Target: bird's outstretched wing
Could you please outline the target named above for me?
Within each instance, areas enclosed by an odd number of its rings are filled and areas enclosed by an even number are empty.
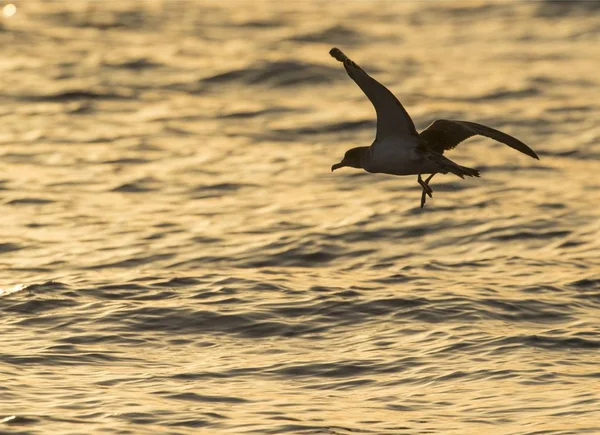
[[[362,90],[372,103],[375,109],[377,116],[377,138],[382,139],[389,137],[398,137],[407,136],[418,137],[418,133],[412,120],[404,108],[395,96],[384,86],[370,76],[360,67],[350,59],[338,48],[332,48],[329,53],[333,57],[337,60],[343,63],[348,74]]]
[[[440,119],[435,121],[428,127],[420,133],[420,136],[429,148],[439,153],[452,149],[462,142],[471,137],[477,135],[481,135],[493,139],[519,151],[531,157],[539,160],[537,154],[528,146],[514,137],[495,129],[473,122]]]

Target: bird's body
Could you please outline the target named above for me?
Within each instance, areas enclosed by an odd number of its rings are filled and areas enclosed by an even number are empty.
[[[418,133],[412,120],[402,105],[390,91],[370,76],[336,47],[329,52],[334,58],[343,63],[348,74],[357,84],[371,101],[377,113],[377,137],[370,147],[358,147],[347,151],[342,161],[332,166],[332,171],[345,166],[361,168],[371,173],[382,173],[396,175],[418,175],[418,181],[422,188],[421,207],[425,204],[426,195],[433,196],[429,182],[436,173],[452,173],[462,178],[466,176],[479,177],[479,171],[459,165],[443,155],[444,151],[453,148],[463,141],[475,135],[481,135],[492,138],[538,160],[537,154],[529,147],[517,139],[507,134],[483,125],[467,121],[437,120],[422,132]],[[432,174],[425,182],[421,178],[421,174]]]
[[[365,152],[368,156],[363,167],[367,172],[374,173],[382,173],[402,176],[407,175],[427,174],[435,172],[436,167],[432,162],[427,159],[426,155],[418,150],[418,142],[414,141],[410,142],[403,141],[402,139],[388,138],[387,139],[377,140],[369,147],[365,147]]]

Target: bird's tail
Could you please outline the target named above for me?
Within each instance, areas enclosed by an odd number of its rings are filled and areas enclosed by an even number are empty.
[[[478,177],[480,176],[480,172],[478,170],[463,166],[458,165],[459,168],[463,175],[464,176],[465,175],[471,177]],[[456,173],[454,174],[461,176],[455,172],[452,173]]]
[[[480,175],[478,170],[463,166],[459,165],[442,155],[437,153],[431,153],[429,157],[437,163],[440,168],[438,172],[445,173],[449,172],[454,174],[463,179],[465,176],[472,177],[479,177]]]

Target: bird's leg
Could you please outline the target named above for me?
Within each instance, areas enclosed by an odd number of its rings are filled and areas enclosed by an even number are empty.
[[[421,174],[418,174],[418,178],[417,180],[423,189],[425,193],[431,197],[433,192],[431,188],[427,183],[427,182],[422,180]],[[431,177],[428,179],[429,180]]]
[[[433,177],[436,173],[432,173],[423,183],[428,187],[431,192],[429,195],[431,197],[432,190],[430,186],[428,184]],[[425,204],[426,200],[426,191],[424,187],[423,188],[423,190],[421,198],[421,208],[423,208]],[[421,183],[418,184],[420,184],[423,186]],[[420,179],[420,174],[419,177]]]

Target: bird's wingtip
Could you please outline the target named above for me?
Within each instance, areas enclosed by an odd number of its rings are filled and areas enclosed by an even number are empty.
[[[541,160],[540,159],[537,153],[532,149],[528,147],[527,148],[525,151],[521,151],[525,154],[537,160]]]
[[[341,62],[344,62],[347,57],[339,48],[335,47],[333,47],[329,52],[329,54],[337,60]]]

